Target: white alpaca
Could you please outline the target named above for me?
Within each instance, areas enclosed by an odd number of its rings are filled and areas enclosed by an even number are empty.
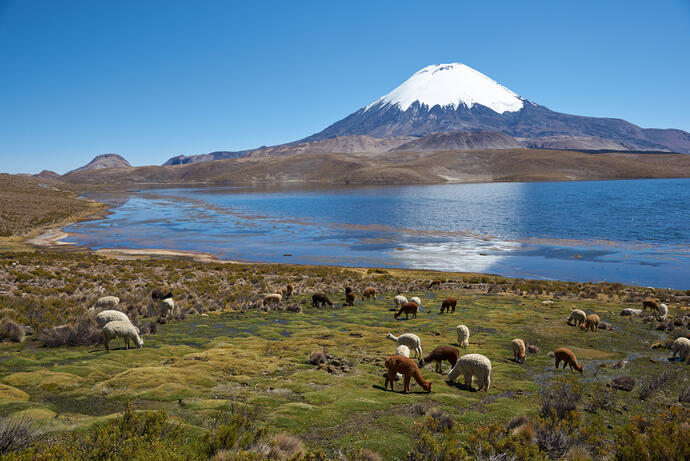
[[[412,352],[413,349],[415,353],[415,357],[419,356],[420,358],[422,355],[421,339],[417,335],[409,333],[403,334],[398,337],[395,336],[390,333],[387,334],[387,339],[394,341],[399,345],[397,346],[403,345],[407,346]]]
[[[89,312],[92,312],[96,310],[113,309],[118,306],[120,299],[115,296],[106,296],[98,299],[94,305],[89,309]]]
[[[667,305],[663,303],[659,305],[659,311],[657,315],[657,319],[661,321],[665,320],[667,318],[668,312],[668,307]]]
[[[421,301],[419,297],[413,297],[408,301],[416,303],[420,308],[421,306]]]
[[[525,363],[525,342],[521,339],[514,339],[511,343],[512,348],[514,353],[514,359],[519,363]]]
[[[643,310],[639,309],[627,308],[621,311],[620,316],[640,316]]]
[[[400,355],[409,358],[410,354],[410,350],[408,346],[404,345],[398,345],[396,349],[395,355]]]
[[[490,376],[492,367],[489,359],[481,354],[468,354],[459,358],[457,362],[448,375],[448,380],[453,381],[461,375],[464,375],[464,384],[471,389],[473,376],[475,378],[480,391],[484,390],[488,391],[490,386]]]
[[[468,347],[470,334],[469,328],[464,325],[459,325],[456,327],[457,335],[457,342],[459,346],[466,349]]]
[[[583,311],[579,309],[574,309],[570,314],[570,315],[567,320],[567,324],[570,325],[573,320],[575,326],[579,326],[585,322],[586,317],[586,313]]]
[[[143,341],[139,335],[136,328],[128,321],[127,322],[121,321],[113,321],[106,324],[103,328],[103,332],[105,339],[104,343],[107,351],[109,351],[109,344],[111,340],[120,337],[124,338],[126,349],[129,349],[131,339],[140,349],[143,345]]]
[[[167,298],[160,301],[160,316],[164,318],[172,318],[175,307],[174,303],[173,298]]]
[[[263,301],[263,305],[265,306],[269,304],[274,304],[278,305],[281,304],[282,300],[282,295],[278,293],[272,293],[274,294],[269,294],[264,297]]]
[[[404,296],[400,295],[396,295],[394,298],[394,302],[396,306],[396,308],[398,308],[402,305],[408,302],[407,298]]]
[[[99,327],[103,328],[106,324],[110,322],[115,321],[131,322],[129,318],[125,313],[115,310],[105,310],[96,315],[95,319]]]
[[[676,355],[679,354],[682,362],[686,361],[690,362],[690,339],[683,337],[678,337],[674,342],[672,346],[673,355],[672,358],[675,359]]]

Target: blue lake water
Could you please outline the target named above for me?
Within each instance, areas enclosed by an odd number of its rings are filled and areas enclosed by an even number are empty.
[[[65,240],[92,248],[156,248],[208,252],[225,259],[306,264],[416,268],[493,273],[516,277],[584,281],[608,281],[639,285],[690,289],[690,179],[535,183],[504,183],[308,188],[301,187],[255,188],[181,188],[93,194],[89,197],[112,204],[112,213],[104,219],[79,223],[64,229],[72,235]]]

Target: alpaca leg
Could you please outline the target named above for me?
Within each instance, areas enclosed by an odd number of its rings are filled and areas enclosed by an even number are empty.
[[[558,368],[558,365],[562,364],[561,363],[561,359],[556,359],[556,368]]]
[[[109,352],[109,343],[110,341],[106,339],[104,343],[106,348],[106,351]]]
[[[472,374],[468,373],[465,373],[464,376],[464,380],[465,386],[471,389],[472,385]]]
[[[406,393],[410,391],[410,382],[411,376],[408,374],[407,373],[404,377],[404,392]]]
[[[488,391],[490,387],[490,375],[487,375],[485,379],[485,391]]]
[[[441,373],[442,369],[441,371],[441,363],[442,362],[438,361],[436,363],[436,373]]]

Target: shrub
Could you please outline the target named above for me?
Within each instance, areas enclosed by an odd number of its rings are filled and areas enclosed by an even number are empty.
[[[684,408],[673,407],[650,419],[639,416],[631,418],[629,423],[622,427],[617,429],[615,448],[615,458],[619,460],[673,460],[690,459],[690,427],[687,422],[690,418],[690,410]]]
[[[565,418],[569,413],[574,412],[577,408],[577,404],[582,400],[582,390],[580,384],[572,379],[558,378],[552,387],[548,388],[542,388],[539,395],[540,409],[540,415],[543,417],[555,417],[559,419]]]
[[[33,429],[30,419],[23,418],[0,418],[0,455],[4,455],[8,453],[22,449],[36,442],[42,437],[41,433]]]
[[[318,365],[327,362],[328,358],[328,354],[326,348],[314,351],[309,355],[308,359],[308,363],[314,365]]]
[[[427,416],[434,421],[433,427],[436,432],[441,432],[453,429],[455,422],[453,418],[449,414],[445,412],[440,408],[436,407],[431,409],[427,412]]]
[[[690,403],[690,385],[686,384],[680,391],[678,401],[685,403]]]
[[[8,317],[4,317],[0,322],[0,342],[10,341],[18,343],[23,341],[25,337],[25,331],[22,325],[15,322]]]
[[[668,384],[674,379],[675,375],[671,370],[666,369],[659,373],[655,373],[643,380],[640,385],[638,391],[639,398],[642,400],[646,400],[651,396],[667,387]]]
[[[346,455],[340,451],[338,457],[338,461],[382,461],[382,458],[376,453],[372,451],[367,449],[360,448]]]
[[[615,404],[616,391],[613,387],[597,384],[593,386],[593,392],[591,398],[586,402],[585,407],[586,410],[594,413],[598,410],[610,410],[614,408]]]
[[[92,318],[88,317],[84,317],[74,325],[64,325],[43,331],[38,335],[38,339],[42,341],[44,347],[77,346],[97,345],[104,343],[104,337],[101,330]]]

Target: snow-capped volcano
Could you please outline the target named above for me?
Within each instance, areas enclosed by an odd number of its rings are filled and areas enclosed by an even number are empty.
[[[487,107],[500,114],[519,111],[523,106],[523,100],[517,94],[501,85],[485,75],[461,63],[431,65],[420,70],[413,75],[401,85],[365,108],[365,112],[375,107],[397,106],[398,110],[405,111],[415,102],[430,109],[437,105],[443,108],[457,109],[461,105],[470,108],[476,104]]]
[[[421,137],[434,133],[483,131],[488,132],[501,132],[522,140],[523,144],[532,147],[582,148],[584,140],[589,149],[617,147],[622,150],[672,151],[690,153],[690,133],[679,130],[644,129],[621,119],[578,116],[556,112],[526,99],[481,73],[463,64],[452,63],[427,66],[420,70],[391,92],[328,127],[322,131],[296,142],[308,142],[353,135],[364,135],[376,138],[408,136]]]

